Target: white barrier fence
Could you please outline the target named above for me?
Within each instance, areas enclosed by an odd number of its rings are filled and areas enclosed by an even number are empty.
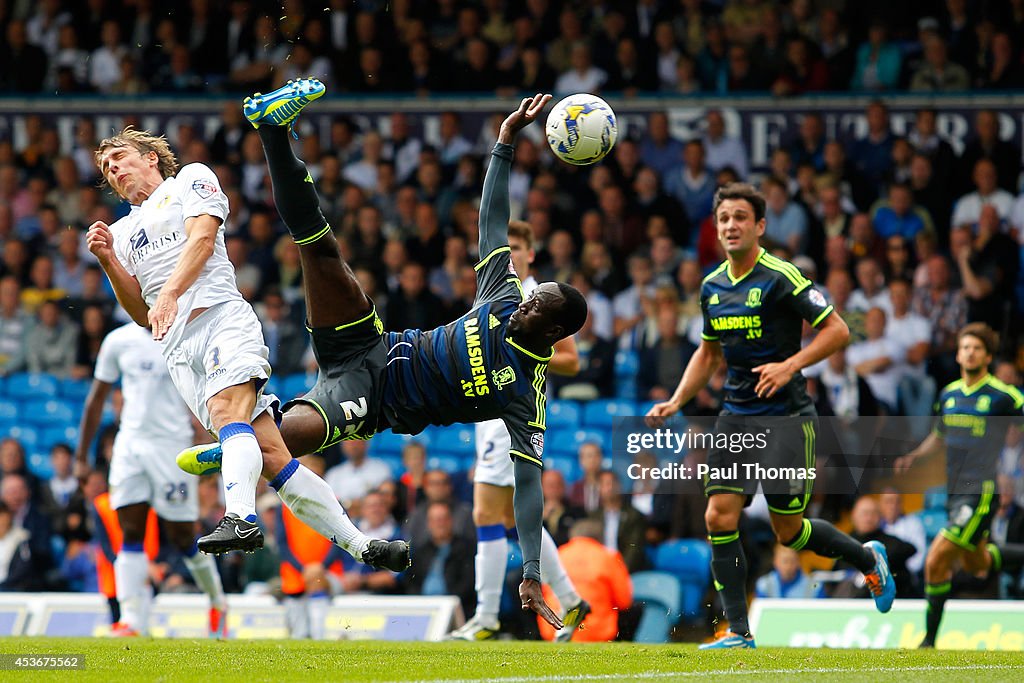
[[[326,617],[326,637],[330,639],[436,641],[463,618],[458,598],[448,596],[432,597],[414,596],[339,596],[334,598]],[[105,597],[96,594],[60,593],[0,593],[0,636],[50,636],[81,637],[108,635],[110,624],[110,613]],[[161,594],[155,599],[150,616],[151,636],[163,638],[207,638],[208,600],[201,595]],[[284,607],[268,596],[228,595],[228,625],[230,637],[246,639],[288,638]]]
[[[788,599],[758,599],[753,602],[750,615],[751,626],[759,646],[880,649],[891,648],[916,648],[924,638],[925,600],[897,600],[888,614],[877,613],[871,600],[822,599],[818,600]],[[953,600],[946,603],[943,621],[936,645],[940,649],[997,650],[1024,651],[1024,602],[991,600]]]

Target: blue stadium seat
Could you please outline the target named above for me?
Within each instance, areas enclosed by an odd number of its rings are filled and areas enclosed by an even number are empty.
[[[39,440],[39,434],[36,428],[32,426],[18,425],[9,429],[6,435],[17,440],[28,453],[37,448]]]
[[[431,451],[442,451],[446,454],[460,457],[465,455],[476,456],[475,425],[455,424],[445,427],[432,427],[425,430],[424,434],[428,435],[432,447]]]
[[[386,430],[376,435],[369,441],[368,448],[368,455],[375,457],[385,457],[396,456],[400,458],[402,448],[405,442],[402,435],[396,434],[389,430]]]
[[[80,404],[84,403],[91,387],[91,382],[87,380],[79,380],[68,378],[61,380],[60,387],[60,396],[71,401]]]
[[[683,592],[682,611],[686,617],[695,617],[701,614],[701,602],[710,582],[710,569],[711,551],[706,541],[693,539],[684,539],[664,542],[655,552],[655,569],[672,573],[680,580]]]
[[[639,369],[639,355],[636,351],[619,349],[616,353],[615,358],[615,375],[617,378],[622,377],[635,377]]]
[[[41,430],[39,434],[39,445],[41,449],[48,451],[56,445],[63,443],[69,445],[73,450],[78,441],[79,435],[78,426],[68,426],[59,427],[48,427]]]
[[[15,401],[3,399],[0,399],[0,420],[10,422],[15,422],[18,420],[19,410],[19,404]]]
[[[555,452],[562,454],[576,454],[580,445],[586,442],[593,442],[599,445],[606,454],[611,445],[611,432],[583,429],[572,431],[559,431],[553,434],[549,434],[547,444]]]
[[[463,471],[463,459],[451,456],[437,455],[432,455],[427,458],[427,470],[439,469],[451,474],[459,471]]]
[[[947,513],[943,510],[922,510],[916,514],[920,519],[925,530],[928,544],[934,539],[945,525],[947,521]]]
[[[5,377],[0,377],[0,397],[6,396],[6,385],[7,381]]]
[[[9,398],[30,400],[50,398],[58,396],[58,381],[50,375],[35,373],[18,373],[7,378],[6,391]]]
[[[408,442],[418,442],[428,448],[429,456],[430,438],[427,433],[422,433],[415,436],[396,434],[390,430],[386,430],[374,436],[369,442],[369,454],[375,457],[382,457],[386,455],[401,457],[402,450]]]
[[[670,630],[679,621],[682,595],[682,588],[677,577],[671,573],[658,571],[643,571],[632,575],[634,603],[644,603],[644,610],[634,638],[635,642],[658,643],[668,642]]]
[[[939,485],[928,489],[924,494],[924,510],[935,510],[944,511],[946,507],[948,498],[947,490],[945,485]]]
[[[543,457],[545,468],[559,471],[563,476],[568,486],[574,483],[583,475],[576,457],[557,455]]]
[[[44,452],[31,452],[26,459],[26,464],[29,471],[40,479],[47,480],[53,476],[53,471],[48,453]]]
[[[607,429],[611,428],[613,418],[636,417],[636,405],[633,401],[615,400],[594,400],[585,404],[583,412],[583,426],[589,428]]]
[[[51,427],[67,425],[77,422],[80,408],[75,407],[60,399],[30,401],[25,404],[22,416],[23,421],[42,427]]]
[[[639,355],[636,351],[626,350],[618,350],[615,357],[615,392],[617,397],[627,400],[637,400],[638,392],[636,379],[639,368]]]
[[[295,374],[284,378],[280,385],[281,394],[280,397],[282,401],[287,401],[303,395],[309,391],[316,382],[317,375],[312,373],[307,374]]]
[[[575,401],[561,400],[552,400],[547,403],[546,420],[546,425],[549,430],[561,429],[575,429],[580,426],[581,416],[581,412],[579,406]]]

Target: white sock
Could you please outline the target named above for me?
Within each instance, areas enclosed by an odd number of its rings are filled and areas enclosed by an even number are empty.
[[[567,611],[579,602],[580,598],[560,559],[557,546],[546,528],[542,528],[541,545],[541,570],[542,582],[550,586],[560,602],[563,613]]]
[[[149,559],[143,551],[127,551],[122,548],[115,560],[114,564],[116,592],[120,606],[122,623],[141,633],[146,630],[144,601],[147,585]]]
[[[477,531],[478,538],[475,560],[475,588],[477,595],[476,617],[488,627],[495,627],[498,621],[500,605],[508,561],[509,545],[504,525],[499,524],[479,527]]]
[[[354,525],[326,482],[310,470],[299,464],[298,460],[292,460],[270,483],[293,514],[317,532],[339,546],[359,561],[371,539],[364,534]]]
[[[184,563],[189,570],[198,587],[210,598],[210,606],[223,611],[226,607],[226,600],[218,570],[213,556],[197,552],[193,555],[184,557]]]
[[[309,623],[306,605],[306,601],[304,596],[286,596],[285,601],[285,615],[290,637],[294,639],[303,639],[309,637]]]
[[[326,619],[330,605],[330,597],[325,594],[316,594],[308,597],[307,601],[310,637],[315,640],[324,640],[326,637]]]
[[[237,422],[226,425],[219,432],[222,451],[222,475],[225,492],[226,513],[232,513],[244,519],[254,520],[256,515],[255,500],[256,491],[262,468],[262,453],[251,424]]]

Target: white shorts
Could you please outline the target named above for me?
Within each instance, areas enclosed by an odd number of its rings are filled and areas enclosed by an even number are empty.
[[[509,454],[511,447],[511,439],[503,421],[499,419],[476,423],[476,464],[474,476],[474,483],[483,483],[501,487],[515,487],[514,462]]]
[[[157,439],[121,432],[115,437],[109,472],[109,482],[111,505],[116,509],[139,503],[149,503],[160,518],[177,522],[197,521],[199,512],[198,491],[198,478],[184,473],[176,466],[175,457],[180,451],[192,445],[192,439]]]
[[[250,420],[269,410],[278,411],[279,402],[276,396],[262,393],[262,386],[270,376],[269,349],[265,346],[261,325],[251,306],[246,301],[232,301],[213,306],[186,325],[180,339],[173,348],[164,348],[164,354],[173,383],[188,406],[207,430],[216,437],[207,406],[207,401],[224,389],[257,379],[260,386],[255,407]]]

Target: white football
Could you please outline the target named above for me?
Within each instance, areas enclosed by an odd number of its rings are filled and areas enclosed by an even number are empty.
[[[602,99],[593,95],[582,93],[569,96],[558,102],[548,115],[546,129],[548,143],[555,155],[567,163],[575,165],[590,165],[605,157],[615,144],[617,137],[617,125],[614,110]]]

